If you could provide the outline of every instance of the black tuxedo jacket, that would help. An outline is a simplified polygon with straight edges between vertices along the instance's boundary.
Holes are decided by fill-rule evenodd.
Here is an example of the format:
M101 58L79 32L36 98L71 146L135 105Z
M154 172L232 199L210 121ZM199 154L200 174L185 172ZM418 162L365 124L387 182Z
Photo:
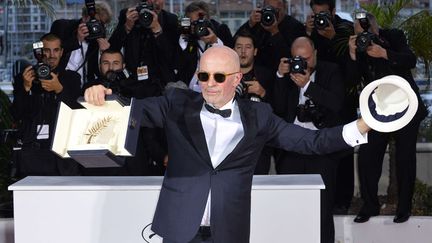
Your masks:
M318 132L305 129L287 123L272 113L270 106L262 102L255 102L245 99L237 99L244 130L244 136L234 149L217 167L213 168L208 150L202 125L200 119L200 112L204 102L201 94L189 90L171 89L165 96L148 98L136 101L136 105L143 113L142 125L150 127L164 127L168 142L169 162L159 197L152 228L154 232L167 239L177 242L189 242L196 234L200 225L209 193L211 189L211 229L214 242L235 243L242 243L249 242L250 222L250 203L252 178L256 162L265 144L302 153L325 153L349 147L342 138L342 127L337 127L330 129L324 129Z
M326 127L330 127L341 124L341 120L340 115L344 101L344 84L341 71L335 63L325 62L318 61L315 70L315 81L310 83L305 93L305 96L312 100L323 112L324 116L324 121ZM291 123L295 120L297 108L299 101L300 88L287 76L279 79L278 77L274 85L272 105L276 114Z
M50 32L56 35L61 39L62 43L62 47L64 48L63 55L60 62L59 66L64 69L69 61L72 51L82 48L77 38L77 32L78 26L81 22L81 19L68 20L66 19L60 19L55 21L54 21L51 27ZM99 56L99 46L96 40L93 40L88 43L89 44L87 52L85 54L85 59L87 64L86 71L84 80L93 80L100 75L99 72L98 60Z

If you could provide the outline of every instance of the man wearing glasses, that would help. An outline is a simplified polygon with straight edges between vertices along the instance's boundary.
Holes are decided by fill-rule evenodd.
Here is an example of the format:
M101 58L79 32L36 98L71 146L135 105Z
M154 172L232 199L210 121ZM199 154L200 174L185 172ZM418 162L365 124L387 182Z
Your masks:
M365 135L369 128L361 119L344 126L327 129L323 129L318 133L287 123L272 113L270 106L262 102L254 102L247 99L235 99L235 90L242 77L238 54L228 47L217 46L208 49L202 56L198 76L202 90L202 94L188 90L172 89L164 96L137 100L137 106L143 112L142 125L150 127L161 127L165 128L168 144L169 160L153 221L153 231L164 238L164 243L209 242L240 243L249 242L250 222L250 199L252 178L256 162L264 144L302 153L327 153L343 149L365 142ZM93 86L85 91L85 100L98 106L103 104L105 94L111 94L111 90L107 89L102 86Z

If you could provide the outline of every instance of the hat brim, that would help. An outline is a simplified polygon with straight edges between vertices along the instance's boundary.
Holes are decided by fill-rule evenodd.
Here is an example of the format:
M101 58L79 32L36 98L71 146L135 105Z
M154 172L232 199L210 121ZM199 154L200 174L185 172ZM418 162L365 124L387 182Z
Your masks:
M418 104L417 96L409 84L406 80L399 76L393 75L387 76L372 82L365 87L361 92L359 102L361 115L366 124L374 130L381 132L391 132L396 131L402 128L408 124L413 118L417 112ZM408 108L404 112L402 116L394 120L388 121L380 121L375 118L372 113L370 109L369 101L370 97L377 87L383 84L393 85L397 87L403 91L406 95L408 99Z

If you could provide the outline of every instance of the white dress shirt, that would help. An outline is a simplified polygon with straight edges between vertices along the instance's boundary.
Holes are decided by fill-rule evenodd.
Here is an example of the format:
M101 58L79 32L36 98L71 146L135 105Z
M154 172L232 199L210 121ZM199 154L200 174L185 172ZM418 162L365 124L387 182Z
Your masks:
M221 110L228 109L232 110L231 116L226 118L214 113L209 112L203 105L200 115L201 120L209 153L213 167L215 168L231 153L242 138L244 134L243 125L241 121L238 105L236 101L232 100L219 109ZM200 225L210 225L210 212L211 192L210 190L205 211Z

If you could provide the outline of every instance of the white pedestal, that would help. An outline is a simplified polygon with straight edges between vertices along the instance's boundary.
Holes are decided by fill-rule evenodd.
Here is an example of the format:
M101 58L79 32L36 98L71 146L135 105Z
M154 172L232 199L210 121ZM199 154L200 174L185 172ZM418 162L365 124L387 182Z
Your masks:
M162 181L162 177L28 177L8 187L14 191L14 205L15 243L116 243L120 242L135 243L141 243L145 242L158 243L163 242L157 234L150 238L153 233L150 228ZM267 242L278 243L293 242L316 243L320 242L320 192L324 185L319 175L272 175L270 176L255 176L253 181L252 194L251 229L251 243L258 243Z

